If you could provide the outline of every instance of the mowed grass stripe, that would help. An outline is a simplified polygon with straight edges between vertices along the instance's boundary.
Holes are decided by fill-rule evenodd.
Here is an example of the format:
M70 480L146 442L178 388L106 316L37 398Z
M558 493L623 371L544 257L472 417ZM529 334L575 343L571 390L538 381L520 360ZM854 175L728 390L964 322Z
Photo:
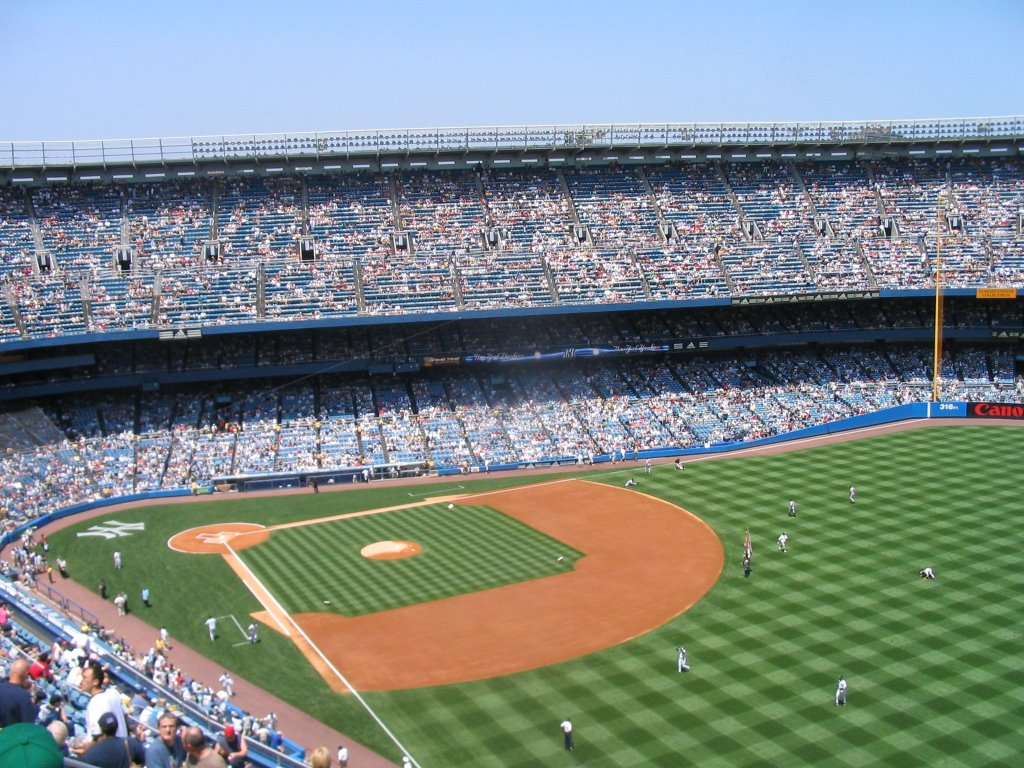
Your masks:
M565 572L582 553L491 508L464 506L449 511L444 504L423 506L275 531L268 541L238 553L289 612L328 611L355 616L443 598ZM364 558L359 551L368 544L385 540L412 541L424 547L416 557L388 560ZM556 562L556 555L564 555L564 561Z
M482 682L459 702L484 701L518 722L504 737L489 733L484 750L446 748L430 765L573 765L559 751L557 720L572 714L577 727L576 761L598 766L641 765L763 766L780 764L836 766L987 765L1021 753L1022 682L1012 634L1022 629L1024 584L1015 561L1024 541L1014 522L1019 505L1011 477L993 487L993 472L1024 447L1024 431L965 428L919 431L779 456L690 464L684 473L660 466L640 490L677 502L709 522L723 539L727 561L723 577L706 598L672 623L624 646L540 672L515 675L515 689ZM447 688L408 693L401 703L417 710L417 730L429 734L433 712L443 711L447 723L461 704L447 701ZM738 563L744 530L749 525L755 540L755 567L752 579L744 579ZM850 703L845 709L832 706L835 678L842 672L851 680ZM672 648L681 641L689 647L693 672L676 676ZM782 529L791 534L791 552L779 553L773 541ZM916 575L923 565L935 566L940 579L927 583ZM523 732L522 713L535 713L535 733ZM785 515L790 496L798 500L798 517ZM858 503L848 503L850 484L858 486ZM991 735L978 738L983 722Z

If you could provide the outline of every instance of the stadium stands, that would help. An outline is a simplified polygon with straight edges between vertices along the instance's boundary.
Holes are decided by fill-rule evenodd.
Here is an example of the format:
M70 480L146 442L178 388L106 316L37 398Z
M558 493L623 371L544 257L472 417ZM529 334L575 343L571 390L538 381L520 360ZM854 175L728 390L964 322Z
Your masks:
M929 289L940 266L946 287L1024 286L1019 216L1024 203L1024 175L1019 162L991 160L945 162L893 158L885 161L784 164L777 162L544 169L540 168L322 176L281 176L131 185L64 185L5 191L0 199L0 264L6 297L0 315L0 339L36 339L131 330L440 313L473 310L681 301L713 297L787 295L825 291ZM317 238L318 260L300 262L296 244L303 233ZM130 270L115 267L116 247L135 249ZM223 245L219 259L205 259L202 245L212 239Z
M1024 325L1020 300L990 307L968 295L982 286L1024 288L1024 168L1016 160L895 158L852 162L715 162L391 172L227 175L182 181L0 187L0 349L4 357L0 521L8 530L77 504L226 483L377 480L406 472L469 472L553 462L584 464L616 457L715 448L786 433L931 397L930 294L937 284L963 291L946 304L941 396L947 400L1024 401L1019 341ZM213 690L121 645L111 650L175 696L224 721ZM68 696L74 724L82 726L81 707L60 663L52 689ZM303 261L296 246L302 236L316 239L316 259ZM17 629L20 654L48 644ZM157 332L196 330L196 337L164 344ZM249 716L248 734L261 739L268 731ZM117 263L118 249L130 249L131 263Z

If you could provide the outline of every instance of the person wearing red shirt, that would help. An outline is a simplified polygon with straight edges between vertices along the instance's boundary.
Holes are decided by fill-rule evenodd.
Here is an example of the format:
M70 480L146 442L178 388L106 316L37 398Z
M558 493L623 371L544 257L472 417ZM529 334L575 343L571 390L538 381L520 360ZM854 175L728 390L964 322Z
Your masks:
M42 652L39 656L29 667L28 674L33 680L38 681L44 679L51 682L52 675L49 663L50 657L48 652Z

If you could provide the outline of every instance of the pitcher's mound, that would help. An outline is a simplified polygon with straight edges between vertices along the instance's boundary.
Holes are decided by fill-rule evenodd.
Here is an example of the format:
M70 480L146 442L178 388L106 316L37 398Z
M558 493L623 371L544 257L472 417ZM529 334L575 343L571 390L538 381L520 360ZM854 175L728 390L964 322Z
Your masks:
M422 550L422 545L414 542L388 540L373 543L365 546L360 550L360 554L365 558L384 560L405 558L419 554Z

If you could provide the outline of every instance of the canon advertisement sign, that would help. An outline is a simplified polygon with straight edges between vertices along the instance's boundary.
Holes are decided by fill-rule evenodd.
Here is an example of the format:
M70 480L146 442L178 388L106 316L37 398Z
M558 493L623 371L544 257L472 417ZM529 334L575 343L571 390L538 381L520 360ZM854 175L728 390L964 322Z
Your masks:
M978 403L970 402L968 405L968 415L969 417L1015 419L1024 420L1024 404L990 403L986 402Z

